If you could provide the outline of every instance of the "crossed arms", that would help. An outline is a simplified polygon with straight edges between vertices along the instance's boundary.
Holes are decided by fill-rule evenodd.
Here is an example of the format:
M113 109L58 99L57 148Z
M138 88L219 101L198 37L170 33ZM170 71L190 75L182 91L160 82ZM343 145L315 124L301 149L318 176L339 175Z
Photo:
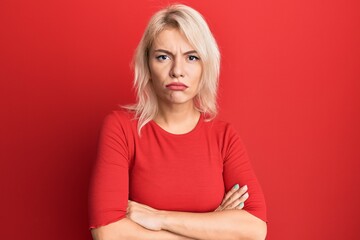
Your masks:
M239 188L235 186L226 195L222 203L214 212L199 213L168 211L158 210L146 205L131 201L129 201L127 212L127 217L115 222L92 230L93 240L120 240L124 239L128 240L157 239L161 240L190 239L214 239L218 240L245 239L265 239L267 228L266 223L262 220L242 209L247 198L249 197L246 186Z

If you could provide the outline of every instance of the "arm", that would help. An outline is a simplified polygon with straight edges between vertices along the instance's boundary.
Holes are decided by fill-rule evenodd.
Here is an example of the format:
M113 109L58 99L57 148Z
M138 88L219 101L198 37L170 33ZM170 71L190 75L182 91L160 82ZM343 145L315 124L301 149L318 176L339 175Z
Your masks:
M130 220L130 219L125 218L120 220L98 228L92 229L92 236L94 240L120 240L124 239L129 240L141 240L145 239L164 240L185 240L192 239L164 230L158 231L154 231L146 229Z
M266 233L266 223L243 210L227 210L227 211L204 213L191 213L183 212L163 211L159 217L162 222L162 230L158 231L149 230L141 226L126 218L104 226L92 230L92 235L94 240L119 240L123 239L132 240L153 239L160 240L175 240L198 239L216 240L221 239L265 239ZM182 234L189 236L189 237L182 236Z
M167 215L167 221L161 220L161 226L165 229L156 232L145 229L133 222L128 222L129 219L126 220L128 191L128 157L126 139L122 133L126 131L113 115L106 121L102 135L98 160L93 177L90 198L90 222L93 230L94 239L100 240L119 239L153 239L157 239L175 237L174 239L188 239L177 234L168 235L171 233L166 231L166 226L172 218ZM241 184L249 183L250 188L256 189L256 180L246 177L242 179L242 176L248 176L248 172L247 164L244 164L242 151L230 151L224 163L224 181L226 189L230 188L229 186L237 182ZM245 227L249 225L260 226L254 221L246 221L250 218L240 217L230 218L233 220L242 220L235 225L238 226L245 225ZM210 217L209 221L222 221L226 226L229 222L225 221L229 215L218 214L213 215L217 218ZM257 210L262 203L258 204L250 198L250 202L246 210L251 213ZM206 234L209 229L205 225L212 225L211 222L205 224L199 229L195 229L196 235L200 233ZM175 218L182 220L190 221L189 216L193 219L194 215L203 214L197 213L182 213L188 215ZM191 237L195 235L188 235L188 229L179 230L173 229L173 231L183 231L184 235ZM233 164L235 159L240 159L241 168L239 170L239 164ZM249 191L250 195L254 196L257 191ZM253 227L245 229L241 228L245 235L247 229L252 229ZM194 224L199 224L199 218L196 218ZM115 222L110 219L122 219ZM232 175L227 173L235 171ZM222 220L217 216L223 216ZM220 239L223 239L223 232ZM249 214L252 218L257 218ZM242 174L244 170L246 174ZM165 214L160 215L165 217ZM262 228L259 228L260 233ZM240 216L247 216L243 214ZM228 231L235 231L231 229ZM100 227L102 225L106 226Z
M266 223L260 219L241 209L243 205L239 206L238 201L244 202L247 198L247 194L243 194L246 190L245 186L237 191L230 190L229 195L223 200L228 203L223 204L222 210L213 212L203 213L195 213L157 210L146 205L135 202L129 201L128 216L131 220L148 229L153 230L166 230L178 234L197 239L256 239L264 239L266 235ZM240 193L240 198L238 197L237 193Z
M242 210L245 202L249 198L248 189L246 185L240 188L237 183L225 196L221 204L214 212L206 213L192 213L168 211L160 211L160 219L161 229L167 230L176 233L200 239L265 239L267 231L267 226L265 222L246 211ZM129 206L133 206L132 202Z
M217 217L213 218L213 217L208 218L207 214L185 213L166 211L160 211L145 205L132 201L128 201L127 216L128 217L101 227L96 228L92 230L93 239L95 240L146 239L166 239L171 240L182 239L180 240L193 239L189 237L192 236L200 235L200 239L207 238L207 234L215 238L228 239L227 235L223 233L229 232L230 235L237 236L236 232L228 231L231 227L230 225L224 228L215 228L207 223L205 224L207 227L202 227L204 224L203 220L212 222L217 225L219 224ZM215 212L238 209L241 210L248 197L246 185L240 189L238 183L227 193L219 207L215 211ZM194 228L188 229L188 225L182 225L182 223L187 222L190 226L194 226ZM217 229L214 234L208 231L209 227L211 229ZM167 228L166 224L173 225L175 228ZM196 228L197 224L202 226L198 229ZM229 218L228 221L237 220ZM226 214L221 218L227 218ZM187 221L192 218L194 220ZM243 236L241 239L245 239ZM209 239L214 239L210 237Z
M104 121L99 142L98 156L93 171L92 178L90 183L89 202L90 227L93 239L97 240L146 239L190 239L167 231L150 231L135 223L126 217L128 202L128 192L129 178L128 174L129 164L129 148L127 138L128 123L124 119L114 113L108 115Z
M199 230L196 229L196 225L203 225L203 220L209 221L214 220L218 223L218 219L209 218L203 214L199 215L194 213L183 213L167 211L160 211L145 205L132 201L128 201L127 218L109 224L92 230L93 239L96 240L145 239L162 239L171 240L182 239L180 240L193 239L189 237L192 236L201 235L199 239L203 239L209 234L214 237L220 235L222 238L227 237L224 233L228 232L227 229L232 227L220 228L215 234L208 231L206 227ZM227 193L219 207L215 211L223 211L231 209L242 209L248 197L246 185L240 189L238 183ZM187 225L176 224L177 219L183 222L187 222L191 225L195 226L195 229L188 229ZM171 227L167 229L166 224L172 225L173 222L175 229L171 228ZM191 215L195 216L194 221L194 223L186 218L192 218ZM230 230L231 235L236 236L236 232L234 235ZM180 232L184 233L184 237L181 233ZM242 237L241 239L246 239Z
M246 203L243 210L236 209L232 210L210 213L193 213L183 212L163 211L157 212L144 205L141 209L135 209L132 214L127 214L131 219L141 225L150 229L161 229L199 239L264 239L267 231L266 218L266 207L261 188L253 171L244 146L239 136L230 125L225 131L223 153L223 176L225 187L228 190L233 184L238 183L242 185L246 184L249 188L248 194L249 198ZM141 207L141 204L136 204L137 208ZM155 223L155 227L151 225Z
M266 233L266 223L252 215L244 210L228 210L226 211L203 213L194 213L180 212L164 211L161 217L162 229L181 234L198 239L230 239L265 239Z
M178 233L173 233L177 230L171 231L170 228L168 232L162 225L166 223L166 221L161 222L161 218L158 216L166 216L166 213L171 213L173 212L160 211L145 205L129 200L128 203L127 214L129 218L125 218L115 222L92 230L93 240L108 240L115 239L113 240L128 239L160 239L173 240L179 239L183 240L190 239L194 239L182 235ZM238 184L227 193L219 207L214 211L222 211L230 209L242 209L248 197L247 192L247 187L245 186L240 189ZM171 215L169 214L167 219L171 221ZM189 235L189 231L185 230L186 235ZM134 218L134 221L130 220Z

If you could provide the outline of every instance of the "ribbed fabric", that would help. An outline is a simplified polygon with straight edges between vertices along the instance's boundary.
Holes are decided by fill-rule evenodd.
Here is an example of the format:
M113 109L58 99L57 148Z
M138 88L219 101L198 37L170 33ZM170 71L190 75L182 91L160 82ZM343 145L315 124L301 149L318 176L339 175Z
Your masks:
M231 124L216 119L209 122L204 121L202 114L194 130L184 134L173 134L166 131L153 121L143 126L140 138L137 132L137 120L133 120L133 113L122 110L115 110L106 117L104 121L99 143L98 155L91 182L89 199L90 203L90 228L99 227L126 217L127 203L128 199L162 210L193 212L208 212L213 211L220 205L225 193L231 189L237 183L241 186L248 185L249 198L245 203L244 210L267 222L266 208L263 194L253 171L243 144L238 134Z

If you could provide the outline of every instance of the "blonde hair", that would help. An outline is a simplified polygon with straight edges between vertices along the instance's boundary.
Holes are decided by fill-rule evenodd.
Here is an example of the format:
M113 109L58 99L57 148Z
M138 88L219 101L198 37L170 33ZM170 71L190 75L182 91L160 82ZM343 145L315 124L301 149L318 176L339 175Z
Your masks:
M140 136L141 128L155 117L158 111L157 97L150 80L149 61L149 52L155 39L159 33L167 27L175 28L181 31L198 53L203 65L203 71L199 85L199 91L194 100L195 105L197 110L204 114L206 120L209 121L217 115L217 96L218 82L220 70L220 53L216 42L206 22L200 13L190 7L180 4L175 4L167 7L154 14L150 20L135 53L133 61L135 75L134 78L134 86L137 96L137 102L132 105L124 106L124 108L135 111L135 118L139 118L138 127L138 132Z

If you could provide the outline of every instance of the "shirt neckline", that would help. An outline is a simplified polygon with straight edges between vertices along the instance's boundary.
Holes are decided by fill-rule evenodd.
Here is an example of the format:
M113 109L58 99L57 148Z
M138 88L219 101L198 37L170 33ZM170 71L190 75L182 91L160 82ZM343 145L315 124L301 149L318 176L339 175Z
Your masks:
M161 132L167 135L177 137L187 136L195 134L202 125L203 123L203 115L204 114L200 113L200 116L197 123L193 129L188 132L184 133L178 134L171 133L167 131L161 127L153 120L150 121L151 125L152 125Z

